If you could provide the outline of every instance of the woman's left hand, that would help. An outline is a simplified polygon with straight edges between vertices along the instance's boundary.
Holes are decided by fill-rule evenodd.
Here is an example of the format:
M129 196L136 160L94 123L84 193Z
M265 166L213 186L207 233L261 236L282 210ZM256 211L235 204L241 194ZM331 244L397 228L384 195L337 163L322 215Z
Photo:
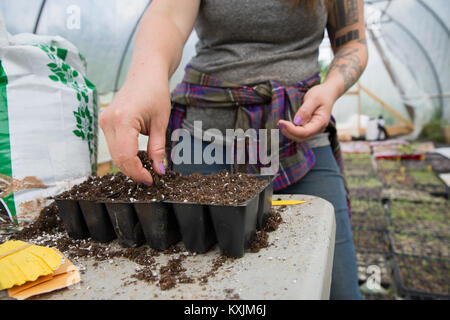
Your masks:
M305 94L303 103L295 115L293 122L283 120L279 120L278 127L283 135L292 140L299 142L303 142L308 140L320 133L324 132L329 123L333 106L339 95L336 89L325 82L319 85L314 86Z

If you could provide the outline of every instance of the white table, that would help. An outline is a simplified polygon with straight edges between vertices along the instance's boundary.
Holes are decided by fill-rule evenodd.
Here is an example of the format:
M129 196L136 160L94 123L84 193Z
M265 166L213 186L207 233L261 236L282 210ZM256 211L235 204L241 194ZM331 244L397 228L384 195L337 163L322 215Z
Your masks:
M129 260L121 258L100 262L94 267L95 260L83 259L74 262L84 270L81 275L82 282L69 288L39 296L38 299L201 299L230 299L236 292L240 299L328 299L329 297L333 259L335 232L334 210L330 203L320 198L300 195L274 195L273 199L307 200L307 203L289 206L282 214L283 222L275 232L270 233L269 240L273 245L256 253L246 253L244 257L233 261L227 261L205 285L198 282L191 284L179 284L174 288L163 292L157 285L139 281L129 283L137 265ZM211 267L211 262L220 255L217 247L206 254L188 256L183 263L187 275L198 275L206 273ZM162 254L155 260L164 266L168 259L179 254L169 255ZM5 298L5 291L0 298Z

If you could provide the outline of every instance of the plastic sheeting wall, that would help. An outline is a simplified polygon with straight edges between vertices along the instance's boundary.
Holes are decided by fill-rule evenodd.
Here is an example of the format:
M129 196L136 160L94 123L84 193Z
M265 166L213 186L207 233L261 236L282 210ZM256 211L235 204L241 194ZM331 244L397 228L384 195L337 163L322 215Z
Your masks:
M449 24L450 8L448 0L366 0L366 22L378 41L395 77L394 82L390 78L381 58L369 39L370 54L369 65L360 82L405 116L404 102L410 104L418 115L415 122L419 128L422 121L428 119L434 113L430 110L441 110L445 118L450 120L450 57ZM3 15L10 33L31 32L35 31L40 34L59 34L74 43L84 54L88 62L88 77L94 81L101 94L107 94L118 90L123 82L129 65L137 23L151 0L0 0L0 11ZM356 109L356 97L346 96L339 101L335 108L336 117L342 122L348 120L349 109ZM196 36L193 34L186 45L180 67L171 80L171 87L181 80L183 67L195 51ZM395 121L374 102L363 94L362 98L363 112L372 116L383 114L391 121ZM80 17L79 26L73 24L72 18Z

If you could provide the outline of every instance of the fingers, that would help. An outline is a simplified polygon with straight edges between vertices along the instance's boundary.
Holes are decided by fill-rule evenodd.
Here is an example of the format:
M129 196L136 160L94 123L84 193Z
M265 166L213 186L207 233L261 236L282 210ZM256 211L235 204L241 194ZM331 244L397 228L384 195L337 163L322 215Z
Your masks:
M126 116L122 110L114 109L116 110L110 109L102 112L99 119L99 123L104 133L113 162L125 175L139 182L150 184L153 182L152 178L149 172L143 168L141 161L137 156L138 148L139 125L136 123L132 123L126 120Z
M284 120L279 120L279 127L283 135L290 139L298 142L302 142L306 141L310 139L319 133L323 132L328 124L328 121L319 116L313 116L309 122L301 126L296 126L291 122Z
M151 120L151 125L148 143L147 149L149 158L153 160L153 168L159 175L164 175L166 172L164 164L165 150L165 143L167 123L164 123L164 120L156 118Z
M141 161L137 156L138 150L138 142L139 130L138 130L132 126L122 125L117 128L116 127L115 152L112 156L114 162L124 174L136 181L148 184L152 184L153 180L149 171L144 168Z
M309 122L311 119L314 112L320 104L314 99L306 95L303 103L297 112L294 118L294 124L298 126L298 125L302 125Z

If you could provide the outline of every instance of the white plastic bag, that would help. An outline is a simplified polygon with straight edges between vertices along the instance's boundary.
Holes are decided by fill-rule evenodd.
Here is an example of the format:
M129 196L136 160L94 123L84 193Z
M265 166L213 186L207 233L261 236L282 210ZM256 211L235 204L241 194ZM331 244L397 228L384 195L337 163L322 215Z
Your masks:
M0 173L16 182L28 177L35 177L48 187L17 190L5 197L5 189L9 184L0 178L1 205L6 205L6 211L13 220L33 217L45 203L45 198L54 195L72 184L80 181L96 171L97 144L97 94L95 86L85 77L86 68L84 59L75 46L61 37L41 36L30 34L8 35L0 15Z

